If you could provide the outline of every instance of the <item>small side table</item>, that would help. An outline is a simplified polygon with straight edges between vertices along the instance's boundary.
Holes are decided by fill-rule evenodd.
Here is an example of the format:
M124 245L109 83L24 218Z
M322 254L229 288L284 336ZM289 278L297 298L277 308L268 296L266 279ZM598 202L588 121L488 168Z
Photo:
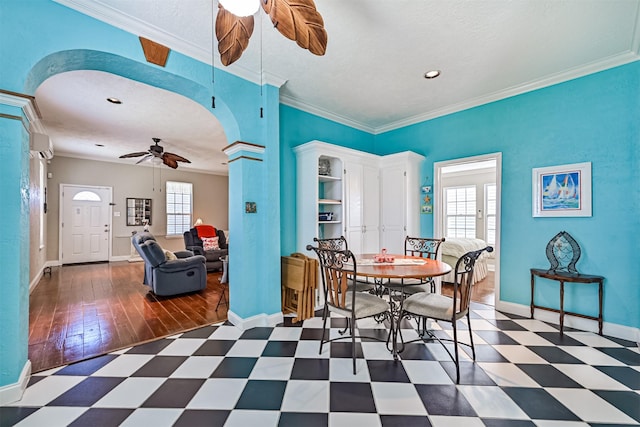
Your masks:
M533 318L535 308L556 312L560 314L559 323L560 321L560 333L563 334L564 318L565 314L598 321L598 325L599 335L602 335L603 321L602 309L603 305L603 285L604 277L596 275L590 275L532 268L531 270L531 318ZM564 282L589 284L591 283L598 284L599 308L598 317L590 316L578 313L564 311ZM560 283L560 310L535 305L534 298L535 276L557 281Z

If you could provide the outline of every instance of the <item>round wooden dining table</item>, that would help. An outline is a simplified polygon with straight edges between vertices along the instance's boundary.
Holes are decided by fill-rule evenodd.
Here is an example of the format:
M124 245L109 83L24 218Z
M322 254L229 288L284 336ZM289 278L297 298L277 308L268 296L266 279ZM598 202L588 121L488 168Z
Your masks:
M395 279L393 287L389 291L392 314L395 318L390 333L390 340L391 348L388 347L396 361L402 349L398 349L397 337L400 326L399 318L401 314L404 294L401 289L404 285L402 279L427 279L445 275L453 269L446 263L428 258L394 254L388 255L394 258L394 262L388 262L378 263L374 261L375 254L362 254L355 255L356 263L356 276L374 279L375 286L384 287L391 279ZM397 299L392 296L393 291L400 291ZM410 281L407 285L416 285Z
M395 258L394 263L377 263L373 261L376 254L361 254L355 256L357 265L356 272L357 276L370 277L376 279L407 279L411 278L420 279L424 279L441 276L448 273L453 269L448 264L441 261L420 257L404 255L388 255Z

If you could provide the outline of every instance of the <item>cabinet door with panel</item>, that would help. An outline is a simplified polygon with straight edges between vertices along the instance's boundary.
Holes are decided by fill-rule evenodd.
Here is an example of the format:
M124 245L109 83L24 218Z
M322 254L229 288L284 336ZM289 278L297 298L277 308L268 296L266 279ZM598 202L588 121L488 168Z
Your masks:
M350 249L355 253L375 253L379 251L379 208L380 202L378 167L349 161L346 165L346 192L345 196L346 202L347 220L345 226L345 232Z
M406 225L405 221L406 215L406 179L405 168L401 166L394 166L396 167L383 168L381 172L381 197L383 201L381 205L381 242L383 247L387 249L390 253L404 253L404 240L406 236Z

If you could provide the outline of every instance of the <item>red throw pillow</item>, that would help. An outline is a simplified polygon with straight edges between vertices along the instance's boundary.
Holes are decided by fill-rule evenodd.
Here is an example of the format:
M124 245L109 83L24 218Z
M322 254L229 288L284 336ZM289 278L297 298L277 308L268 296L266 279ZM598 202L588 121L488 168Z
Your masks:
M204 237L202 238L203 244L203 248L205 251L210 250L219 250L219 241L218 243L219 238L217 237Z
M209 225L197 225L199 226L195 226L199 238L201 239L205 237L216 237L217 235L216 229L213 226Z

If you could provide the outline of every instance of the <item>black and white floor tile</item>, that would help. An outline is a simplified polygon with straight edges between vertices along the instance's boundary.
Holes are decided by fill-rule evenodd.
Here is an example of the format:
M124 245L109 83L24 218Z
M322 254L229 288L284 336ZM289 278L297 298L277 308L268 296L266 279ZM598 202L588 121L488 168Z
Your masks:
M394 361L384 342L357 339L357 374L353 376L350 340L328 343L318 355L322 323L320 316L294 325L288 318L284 324L271 328L257 328L243 332L229 324L215 325L33 375L21 401L0 408L0 426L243 426L399 426L574 427L589 426L640 425L640 352L634 342L569 329L561 336L555 325L494 311L492 307L474 305L472 320L477 355L475 364L464 352L460 385L455 385L455 366L438 342L407 344L398 361ZM385 337L385 327L368 318L357 323L361 335ZM337 337L345 324L343 319L331 318L331 337ZM402 324L405 341L418 337L411 324ZM451 325L431 325L441 334L449 334ZM463 328L461 337L469 337Z

